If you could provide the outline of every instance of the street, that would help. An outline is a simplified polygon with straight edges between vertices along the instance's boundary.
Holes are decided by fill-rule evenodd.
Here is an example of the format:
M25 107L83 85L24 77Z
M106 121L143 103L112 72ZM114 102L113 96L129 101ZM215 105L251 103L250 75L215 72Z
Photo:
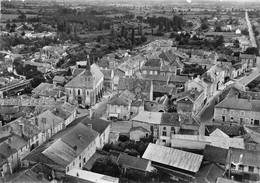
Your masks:
M214 110L215 102L217 101L218 97L222 92L223 91L217 91L217 92L213 97L205 106L200 113L199 116L201 120L201 123L212 123L213 115L214 117Z

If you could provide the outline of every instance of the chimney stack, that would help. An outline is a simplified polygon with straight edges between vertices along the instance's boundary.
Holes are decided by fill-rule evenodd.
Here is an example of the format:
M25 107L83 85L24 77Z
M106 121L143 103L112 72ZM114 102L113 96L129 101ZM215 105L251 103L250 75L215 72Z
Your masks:
M12 136L8 137L8 144L10 145L12 142Z
M92 129L92 124L87 124L87 127L91 129Z

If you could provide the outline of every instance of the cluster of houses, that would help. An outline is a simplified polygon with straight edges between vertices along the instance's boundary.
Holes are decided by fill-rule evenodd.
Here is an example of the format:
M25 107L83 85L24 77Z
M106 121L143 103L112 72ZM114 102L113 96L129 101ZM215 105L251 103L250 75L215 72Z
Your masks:
M128 134L131 141L139 141L143 138L152 137L152 141L148 146L141 158L119 153L116 162L125 173L128 169L134 169L145 174L162 168L170 173L173 179L191 182L223 182L226 177L234 176L236 180L259 180L260 172L259 151L256 151L260 143L259 120L260 101L257 93L249 92L245 90L248 78L254 79L257 75L253 72L243 80L235 81L256 68L256 56L241 54L237 57L223 57L215 53L211 53L200 50L182 50L171 47L171 41L157 40L130 53L122 50L108 55L103 58L97 63L90 64L90 58L79 62L74 66L70 67L71 73L69 77L56 75L53 79L53 83L42 83L32 91L32 96L26 96L22 95L14 98L0 98L0 104L1 116L10 121L9 123L1 123L0 130L0 163L1 177L4 181L17 182L24 180L25 182L61 180L69 182L86 180L90 182L119 182L118 178L98 174L88 171L90 162L94 161L97 151L103 148L105 144L112 142L110 135L111 121L126 121L130 126ZM90 115L81 117L77 115L79 108L86 108L85 112L93 110L93 106L101 101L106 90L115 94L105 102L106 108L103 115L106 120L94 118ZM198 116L200 112L215 95L223 90L214 109L214 115L213 120L217 125L202 125ZM40 58L57 60L67 48L61 47L55 49L51 47L44 47L39 54ZM187 65L194 65L205 69L205 73L201 75L182 74ZM11 180L7 175L14 173L21 169L20 174Z

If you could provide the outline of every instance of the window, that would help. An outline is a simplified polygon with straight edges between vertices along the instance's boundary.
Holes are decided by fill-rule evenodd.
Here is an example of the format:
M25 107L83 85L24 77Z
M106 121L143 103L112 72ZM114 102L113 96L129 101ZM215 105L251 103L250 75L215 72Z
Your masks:
M147 133L146 133L145 137L146 135L146 137L147 139L149 134Z
M165 143L166 141L167 140L163 140L161 141Z
M38 133L36 136L36 141L38 138Z
M80 95L80 90L78 90L78 95Z
M150 75L153 75L153 71L150 71Z
M162 135L165 136L167 136L167 132L165 131L163 131Z
M239 165L239 170L243 171L244 169L244 165Z
M230 120L233 121L235 119L232 117L230 117Z
M225 109L223 109L222 112L222 114L226 114L227 110Z
M253 124L253 119L251 119L251 124Z
M73 160L73 165L74 167L75 163Z
M240 116L244 116L245 114L245 112L244 111L240 111Z
M86 158L83 158L83 163L85 163L86 162Z
M230 115L234 115L234 110L231 110L230 113Z
M175 128L173 127L171 127L171 131L175 131Z
M89 91L87 91L87 95L89 95Z
M143 70L143 74L146 74L147 73L146 70Z
M67 167L67 172L69 172L69 167Z
M166 127L163 127L163 130L166 130Z
M249 118L246 118L245 121L248 125L249 122Z
M81 168L81 163L79 163L79 167Z
M69 91L70 95L72 93L70 89Z
M81 155L79 155L79 161L81 159Z
M254 172L254 167L250 166L249 165L248 171L250 172Z
M158 74L157 71L154 71L154 75L157 75Z

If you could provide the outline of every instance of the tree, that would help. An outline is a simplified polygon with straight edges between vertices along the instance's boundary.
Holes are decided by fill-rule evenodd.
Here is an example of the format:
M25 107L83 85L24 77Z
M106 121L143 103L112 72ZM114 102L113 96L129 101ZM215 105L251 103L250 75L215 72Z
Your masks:
M17 26L14 22L11 26L11 29L15 29Z
M221 26L217 25L215 29L215 32L221 32L222 31Z
M9 30L11 27L10 23L7 23L6 25L6 29Z
M208 29L209 28L207 24L206 23L202 23L201 25L201 29L204 30Z
M244 53L246 54L250 54L254 55L259 56L259 52L257 48L253 47L249 47L249 49L248 47Z
M246 28L240 32L243 33L241 34L248 36L249 34L249 32L247 28Z

